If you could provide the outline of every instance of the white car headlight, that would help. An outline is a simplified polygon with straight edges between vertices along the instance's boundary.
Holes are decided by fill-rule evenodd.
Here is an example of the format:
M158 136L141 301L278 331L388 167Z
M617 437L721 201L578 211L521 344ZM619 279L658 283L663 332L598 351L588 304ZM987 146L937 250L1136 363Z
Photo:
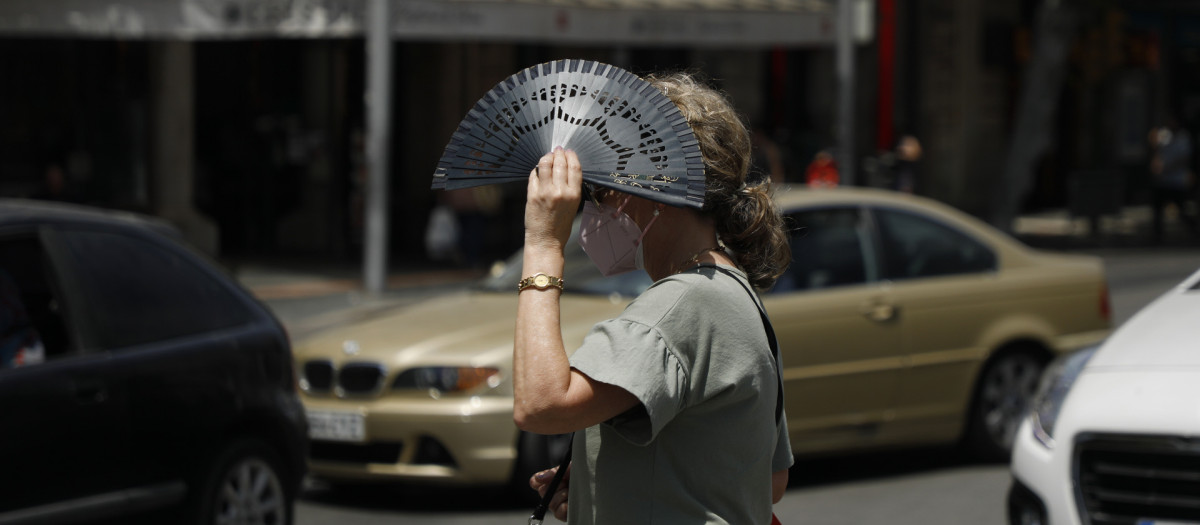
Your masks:
M1096 352L1099 346L1092 346L1058 358L1048 365L1042 376L1038 390L1033 399L1032 406L1033 427L1035 436L1046 447L1053 447L1054 443L1053 431L1062 405L1071 388L1087 363Z
M423 390L433 390L441 392L459 392L471 390L485 385L490 388L495 388L500 382L499 370L495 368L455 367L423 367L406 370L393 381L392 389Z

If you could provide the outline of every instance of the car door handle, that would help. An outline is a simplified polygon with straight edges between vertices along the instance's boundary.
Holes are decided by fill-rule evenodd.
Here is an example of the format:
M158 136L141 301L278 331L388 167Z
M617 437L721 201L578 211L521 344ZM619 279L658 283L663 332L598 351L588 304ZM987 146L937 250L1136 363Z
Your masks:
M864 316L873 321L878 322L885 322L890 321L896 317L897 309L894 305L886 303L876 302L868 302L863 305L861 312Z
M104 403L108 398L108 391L106 385L98 382L87 382L76 385L75 393L76 401L82 405L91 405Z

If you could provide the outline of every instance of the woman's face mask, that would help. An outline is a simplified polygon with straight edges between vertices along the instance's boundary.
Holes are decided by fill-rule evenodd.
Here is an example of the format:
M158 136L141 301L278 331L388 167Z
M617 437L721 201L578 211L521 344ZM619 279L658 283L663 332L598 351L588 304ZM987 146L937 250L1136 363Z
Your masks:
M658 217L657 213L644 230L640 230L634 220L622 211L629 201L627 196L619 208L614 208L591 201L585 202L582 214L580 230L580 244L585 252L605 277L644 268L643 258L642 239Z

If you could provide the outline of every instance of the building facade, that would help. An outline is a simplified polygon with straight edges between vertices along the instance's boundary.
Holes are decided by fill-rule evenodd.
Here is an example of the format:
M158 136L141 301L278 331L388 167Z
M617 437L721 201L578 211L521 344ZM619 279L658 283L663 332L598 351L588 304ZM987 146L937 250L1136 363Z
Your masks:
M175 223L194 244L221 258L299 256L344 261L362 256L365 177L366 0L135 0L100 5L84 0L15 0L0 4L0 158L0 195L56 198L159 215ZM1055 2L1072 6L1073 23L1059 36L1071 44L1063 78L1049 109L1022 111L1039 37L1040 0L856 0L854 45L856 185L887 185L886 172L878 168L901 134L917 135L924 147L916 190L985 218L992 216L1004 187L1018 187L1020 209L1069 206L1086 174L1100 172L1120 182L1121 202L1138 200L1148 127L1175 110L1191 125L1200 124L1200 69L1200 16L1187 2ZM398 263L425 261L422 241L431 208L447 197L429 190L433 167L462 115L489 87L523 67L560 58L591 58L642 73L667 69L698 69L729 94L751 125L780 147L788 180L798 182L816 150L836 148L839 84L835 74L836 0L589 1L585 0L409 0L392 4L393 69L389 233L392 259ZM501 187L485 196L487 257L501 257L520 245L523 187ZM1024 122L1044 125L1051 140L1025 155L1035 159L1022 187L1010 172L1014 131ZM53 171L65 174L66 190L55 195L46 183Z

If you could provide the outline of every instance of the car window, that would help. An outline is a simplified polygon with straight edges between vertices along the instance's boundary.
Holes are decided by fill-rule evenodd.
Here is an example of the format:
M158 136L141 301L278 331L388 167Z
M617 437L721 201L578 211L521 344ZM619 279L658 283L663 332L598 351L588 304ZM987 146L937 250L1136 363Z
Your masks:
M808 290L860 284L876 280L877 276L869 230L862 214L857 208L843 207L796 211L784 215L791 233L792 262L786 273L780 277L771 291L775 293L802 290Z
M996 258L994 253L982 243L947 225L916 214L897 210L875 209L873 213L878 223L881 239L885 278L896 280L991 271L996 268Z
M0 239L0 369L39 364L68 354L72 347L61 314L61 303L51 282L50 267L41 244L35 235Z
M90 323L100 346L113 349L241 325L251 320L255 314L212 275L187 258L184 252L169 249L147 240L117 233L90 231L63 231L62 239L86 302Z

